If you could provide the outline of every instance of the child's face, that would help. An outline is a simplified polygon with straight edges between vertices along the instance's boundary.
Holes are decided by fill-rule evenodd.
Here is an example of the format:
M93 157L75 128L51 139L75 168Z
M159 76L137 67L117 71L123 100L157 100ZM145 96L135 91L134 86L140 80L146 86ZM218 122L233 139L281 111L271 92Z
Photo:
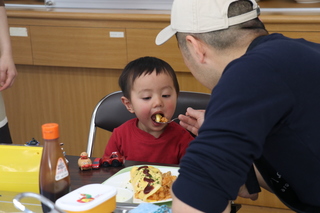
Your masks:
M166 117L166 118L171 119L174 113L176 107L177 97L172 78L167 74L163 73L156 75L155 71L149 75L143 75L136 79L132 85L131 96L131 101L128 101L128 104L125 104L130 112L135 113L139 120L138 127L143 130L157 137L162 133L166 124L159 124L154 121L155 114L159 113Z

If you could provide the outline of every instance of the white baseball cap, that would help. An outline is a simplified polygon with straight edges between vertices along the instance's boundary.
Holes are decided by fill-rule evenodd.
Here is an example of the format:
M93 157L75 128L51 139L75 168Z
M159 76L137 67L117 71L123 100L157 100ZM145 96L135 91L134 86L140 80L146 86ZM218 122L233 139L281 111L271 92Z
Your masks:
M260 12L260 9L255 0L249 0L253 5L253 10L249 12L236 16L228 18L228 11L229 5L238 0L174 0L172 7L171 14L171 25L165 28L157 35L155 43L159 45L163 44L178 32L191 33L202 33L226 29L230 26L242 23L253 19L259 16Z

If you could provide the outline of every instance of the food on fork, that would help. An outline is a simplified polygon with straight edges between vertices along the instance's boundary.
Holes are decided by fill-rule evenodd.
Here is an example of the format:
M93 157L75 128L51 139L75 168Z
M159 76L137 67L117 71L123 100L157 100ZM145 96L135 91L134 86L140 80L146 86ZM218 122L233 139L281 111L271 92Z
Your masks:
M131 177L130 181L133 187L134 193L134 197L143 201L148 202L153 202L157 201L164 200L171 198L170 189L172 184L176 178L176 176L171 175L171 172L162 173L159 169L152 166L142 166L140 167L133 167L130 172Z
M155 121L158 122L162 122L163 123L168 122L168 119L160 114L156 114L156 116Z

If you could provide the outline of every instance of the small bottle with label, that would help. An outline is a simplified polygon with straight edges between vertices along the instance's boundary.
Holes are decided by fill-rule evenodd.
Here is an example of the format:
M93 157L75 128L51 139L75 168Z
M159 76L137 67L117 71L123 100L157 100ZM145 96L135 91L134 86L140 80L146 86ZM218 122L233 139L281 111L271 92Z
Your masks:
M42 125L42 133L44 142L43 147L42 157L40 167L39 179L40 185L40 194L52 201L54 203L57 199L70 192L70 176L68 168L67 163L63 154L59 141L59 128L58 124L54 123L49 123ZM43 204L42 205L43 213L50 212L50 208Z

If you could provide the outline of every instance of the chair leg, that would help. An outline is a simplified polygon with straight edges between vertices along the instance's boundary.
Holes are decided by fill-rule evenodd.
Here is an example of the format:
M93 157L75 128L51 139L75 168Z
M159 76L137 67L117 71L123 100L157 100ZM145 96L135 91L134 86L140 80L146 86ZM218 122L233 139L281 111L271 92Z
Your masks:
M7 123L2 127L0 129L0 143L11 144L12 144L12 140L9 129L8 123Z
M89 133L87 147L87 151L88 157L92 157L94 145L94 143L96 132L96 127L94 123L94 121L91 121Z

